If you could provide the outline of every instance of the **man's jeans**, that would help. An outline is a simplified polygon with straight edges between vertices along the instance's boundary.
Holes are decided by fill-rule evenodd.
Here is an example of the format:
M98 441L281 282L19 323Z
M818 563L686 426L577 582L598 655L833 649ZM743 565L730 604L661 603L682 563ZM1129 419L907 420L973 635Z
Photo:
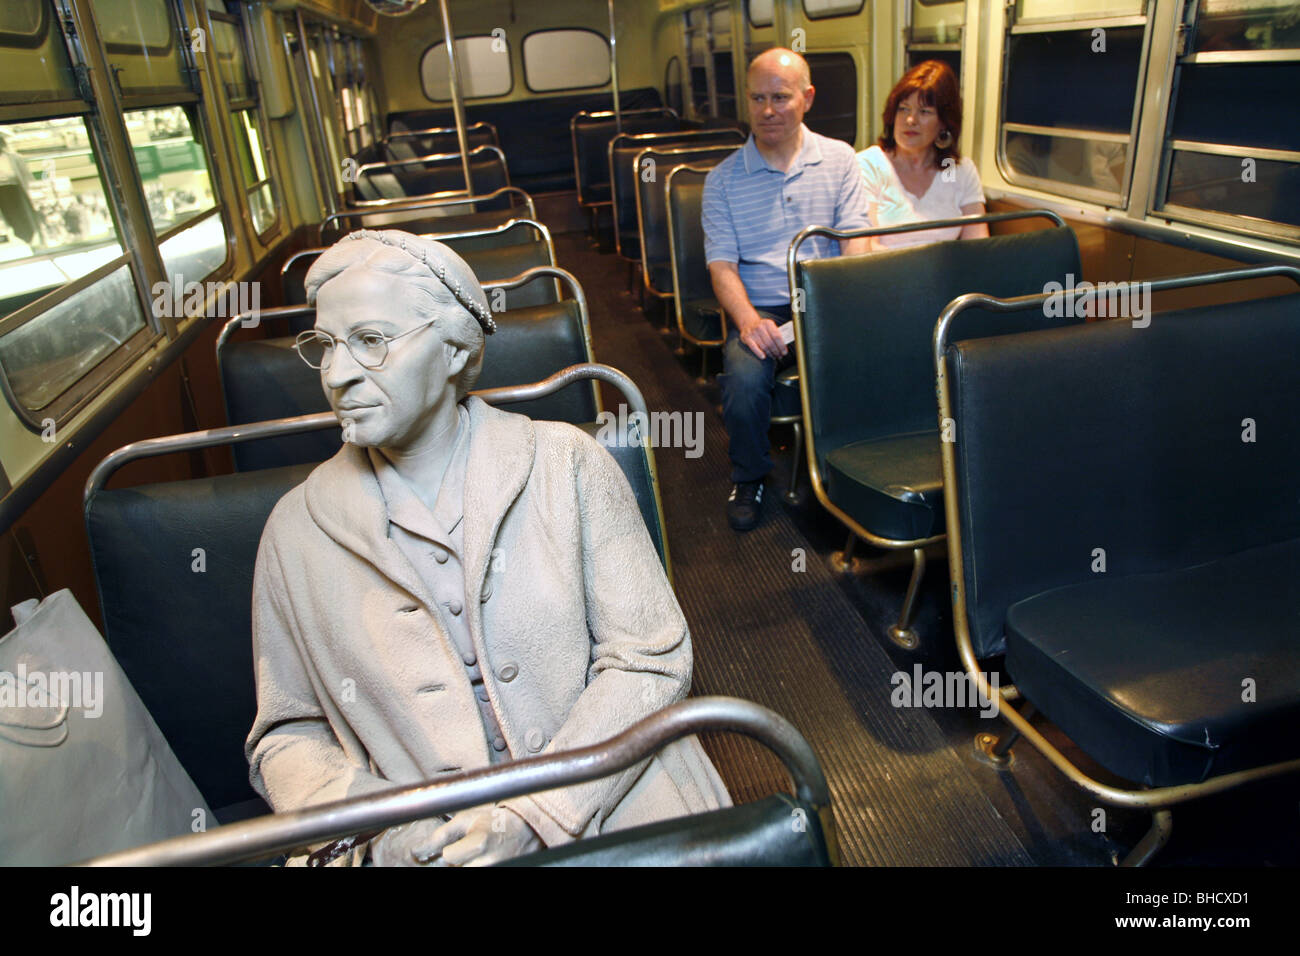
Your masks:
M759 359L740 339L734 326L729 329L723 352L725 372L719 379L722 391L723 416L729 439L729 453L732 465L731 478L733 483L762 480L772 468L768 435L775 375L797 362L794 344L789 345L786 356L778 360L770 358ZM757 306L758 312L780 325L791 318L789 306Z

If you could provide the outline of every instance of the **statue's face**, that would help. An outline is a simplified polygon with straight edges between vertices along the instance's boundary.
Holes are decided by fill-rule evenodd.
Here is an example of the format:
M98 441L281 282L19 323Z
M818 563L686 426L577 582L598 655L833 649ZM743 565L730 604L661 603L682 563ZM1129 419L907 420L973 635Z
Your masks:
M360 446L405 450L420 440L442 402L456 402L455 388L449 379L463 368L466 352L445 342L416 304L428 299L405 277L354 266L328 281L318 291L316 329L343 341L363 330L396 339L387 344L387 356L379 368L368 368L358 362L351 349L337 343L329 368L321 371L322 386L344 430L344 439Z

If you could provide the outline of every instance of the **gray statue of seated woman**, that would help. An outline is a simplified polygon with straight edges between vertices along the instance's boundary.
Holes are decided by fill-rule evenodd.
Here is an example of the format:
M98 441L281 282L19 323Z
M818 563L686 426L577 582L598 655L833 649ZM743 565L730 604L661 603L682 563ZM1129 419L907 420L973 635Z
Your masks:
M253 622L258 714L246 744L251 783L277 812L352 797L543 753L571 750L604 740L687 695L692 669L690 634L618 464L593 439L569 424L532 421L467 396L481 368L485 334L495 330L485 295L469 267L444 245L403 232L353 232L322 255L306 277L308 300L317 306L316 325L295 345L306 362L320 370L322 385L344 429L345 446L277 504L261 539L255 572ZM694 737L616 776L390 829L369 843L369 857L378 864L484 865L586 836L730 805L723 782ZM362 862L364 845L338 862Z

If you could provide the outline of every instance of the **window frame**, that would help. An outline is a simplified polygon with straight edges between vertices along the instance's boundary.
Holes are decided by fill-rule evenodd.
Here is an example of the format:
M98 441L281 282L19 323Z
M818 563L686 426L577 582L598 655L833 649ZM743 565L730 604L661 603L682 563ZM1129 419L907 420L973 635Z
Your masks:
M475 96L467 96L462 92L462 101L479 100L487 100L510 96L515 89L516 79L509 39L504 41L507 45L506 57L509 67L510 85L506 92ZM451 103L453 98L435 98L431 96L424 83L424 73L423 66L425 58L437 46L446 44L445 39L439 38L429 45L419 56L421 92L430 103L444 104ZM493 34L473 33L475 34L458 35L453 38L453 42L476 38L494 39Z
M240 163L236 155L230 155L236 179L240 182L244 202L241 213L251 232L264 247L279 232L283 217L280 191L275 181L272 151L266 122L261 105L261 80L252 51L251 37L245 16L231 13L224 3L226 14L218 14L205 4L204 10L209 22L209 36L213 38L212 55L216 58L215 30L210 29L213 21L228 23L234 27L237 41L243 44L244 63L253 96L232 100L221 75L219 65L214 75L214 85L220 87L219 95L231 123L230 137L244 136L242 129L236 129L238 113L251 110L257 124L260 148L267 174L265 178L249 185L243 185ZM267 185L270 190L273 215L271 223L263 230L258 230L252 216L252 193ZM238 150L238 145L231 141L231 150ZM248 143L249 150L253 150L253 143Z
M1086 19L1056 17L1016 22L1014 4L1008 7L1009 14L1004 24L1001 64L1001 87L999 91L995 159L998 170L1005 182L1051 194L1098 204L1110 208L1128 211L1131 200L1135 164L1139 148L1139 135L1149 67L1153 26L1151 14L1153 0L1144 0L1144 13L1140 16L1105 17ZM1005 120L1011 64L1010 47L1014 36L1033 33L1061 33L1134 26L1143 27L1128 135L1066 127L1039 127L1032 124L1009 123ZM1007 132L1127 144L1124 173L1117 192L1024 174L1015 170L1007 156Z
M594 34L601 39L608 55L610 38L598 30L588 27L545 27L530 31L523 36L519 44L521 72L526 91L542 95L562 94L567 92L604 89L611 86L613 81L612 69L609 76L603 83L590 85L552 88L541 90L534 88L529 81L525 52L528 39L535 35L554 32L580 32ZM610 60L606 55L606 64Z
M1281 48L1273 50L1237 50L1196 52L1195 47L1196 30L1199 25L1200 2L1188 0L1183 9L1183 16L1176 24L1178 45L1174 51L1169 93L1165 99L1158 164L1153 188L1148 200L1148 215L1174 222L1181 222L1272 241L1295 242L1300 240L1300 225L1286 223L1179 204L1167 201L1175 152L1291 162L1300 170L1300 151L1174 139L1173 126L1185 66L1209 67L1267 62L1295 62L1300 74L1300 48Z

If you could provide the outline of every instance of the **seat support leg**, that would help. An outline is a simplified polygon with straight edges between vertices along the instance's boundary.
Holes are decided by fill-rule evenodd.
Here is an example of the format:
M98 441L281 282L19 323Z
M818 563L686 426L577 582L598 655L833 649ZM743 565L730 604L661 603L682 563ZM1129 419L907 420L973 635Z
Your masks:
M800 500L797 487L800 470L800 464L803 453L803 435L802 422L796 421L792 423L794 438L792 453L791 475L785 499L788 504L797 505Z
M926 560L924 548L913 548L913 570L897 623L888 629L889 637L894 643L908 650L915 650L919 645L919 639L915 631L911 626L919 591L919 586L924 575Z
M856 541L856 535L850 530L845 546L842 551L832 553L829 564L834 572L843 574L852 572L854 567L853 551Z
M985 732L976 735L975 740L976 755L985 762L997 767L1005 767L1010 765L1012 758L1011 749L1021 736L1020 731L1012 727L1000 736ZM1032 703L1026 702L1019 712L1021 717L1027 721L1032 719L1037 710ZM999 706L1009 706L1003 701L999 701Z
M1167 844L1172 832L1172 811L1168 808L1153 810L1151 827L1139 842L1118 865L1122 867L1137 867L1144 866Z

